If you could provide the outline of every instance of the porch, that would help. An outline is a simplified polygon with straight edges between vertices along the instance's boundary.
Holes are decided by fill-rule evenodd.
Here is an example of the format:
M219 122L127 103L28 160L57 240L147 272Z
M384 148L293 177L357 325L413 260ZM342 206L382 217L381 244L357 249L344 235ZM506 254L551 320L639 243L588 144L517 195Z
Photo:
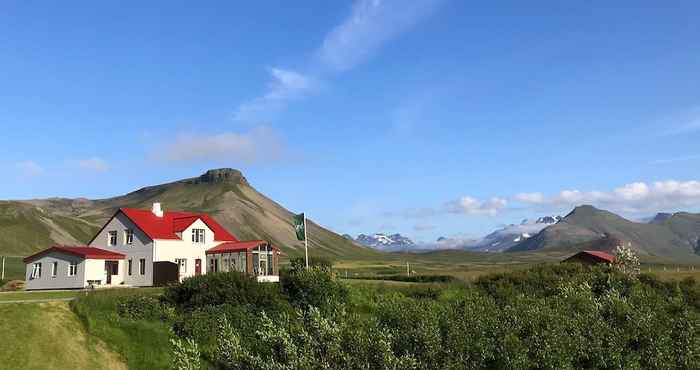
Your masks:
M257 241L235 242L229 242L225 243L206 251L207 259L207 273L235 271L243 272L257 276L258 282L279 282L279 249L266 241L256 240Z

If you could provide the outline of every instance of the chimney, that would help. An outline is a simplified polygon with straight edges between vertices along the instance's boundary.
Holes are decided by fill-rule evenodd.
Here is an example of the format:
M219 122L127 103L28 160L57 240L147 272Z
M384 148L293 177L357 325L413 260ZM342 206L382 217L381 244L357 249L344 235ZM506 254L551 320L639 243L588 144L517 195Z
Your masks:
M160 218L163 217L163 212L161 208L161 203L153 203L152 210L152 212L155 216Z

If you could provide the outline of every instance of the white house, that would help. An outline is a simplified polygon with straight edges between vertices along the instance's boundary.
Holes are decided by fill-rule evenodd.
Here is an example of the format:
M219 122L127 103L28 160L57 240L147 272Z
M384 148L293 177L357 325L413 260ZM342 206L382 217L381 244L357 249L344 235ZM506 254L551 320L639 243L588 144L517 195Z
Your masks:
M278 282L279 249L264 240L239 241L209 215L186 212L164 212L159 203L154 203L151 210L124 208L118 210L85 247L55 246L25 258L27 289L48 289L81 288L88 286L158 286L180 280L186 277L220 271L239 271L256 275L259 281Z

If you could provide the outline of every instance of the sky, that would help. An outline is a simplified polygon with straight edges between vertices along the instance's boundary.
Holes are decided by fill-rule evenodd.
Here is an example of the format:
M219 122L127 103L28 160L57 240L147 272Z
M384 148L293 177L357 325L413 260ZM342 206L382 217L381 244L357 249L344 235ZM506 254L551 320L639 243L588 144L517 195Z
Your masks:
M159 2L77 2L6 1L0 9L0 163L5 169L0 186L0 199L23 199L59 196L101 198L124 194L141 187L199 175L209 168L239 168L255 188L286 207L340 233L400 233L426 243L439 237L478 238L503 225L546 215L566 214L577 204L591 204L637 220L660 211L700 211L700 3L693 1L484 2L480 4L454 0L357 0L353 1Z

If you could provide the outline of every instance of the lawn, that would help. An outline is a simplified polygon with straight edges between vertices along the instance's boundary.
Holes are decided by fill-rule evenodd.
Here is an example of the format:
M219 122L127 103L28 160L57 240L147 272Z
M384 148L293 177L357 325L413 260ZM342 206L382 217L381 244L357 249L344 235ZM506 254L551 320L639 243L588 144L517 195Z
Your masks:
M25 265L21 257L11 256L6 258L5 267L5 281L16 280L25 280Z
M0 304L0 329L3 344L0 348L0 369L100 369L127 369L119 355L109 350L101 340L87 336L79 320L70 310L67 302L44 303Z
M85 293L82 291L74 290L62 291L28 291L6 292L0 292L0 303L5 301L28 300L38 300L59 299L72 298Z

